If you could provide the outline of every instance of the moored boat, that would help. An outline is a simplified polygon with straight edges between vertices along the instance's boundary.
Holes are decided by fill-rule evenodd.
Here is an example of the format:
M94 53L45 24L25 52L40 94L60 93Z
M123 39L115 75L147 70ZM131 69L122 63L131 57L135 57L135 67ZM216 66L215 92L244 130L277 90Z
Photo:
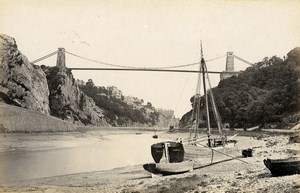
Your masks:
M282 176L287 175L300 174L300 157L290 157L292 158L282 159L264 159L263 161L265 165L271 172L273 176Z

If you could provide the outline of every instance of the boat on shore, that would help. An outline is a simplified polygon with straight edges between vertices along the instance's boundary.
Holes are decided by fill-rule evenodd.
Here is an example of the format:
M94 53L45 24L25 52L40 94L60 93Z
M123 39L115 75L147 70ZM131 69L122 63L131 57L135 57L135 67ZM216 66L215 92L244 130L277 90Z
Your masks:
M199 67L198 80L196 89L196 93L193 100L192 121L193 125L190 131L190 135L187 140L188 144L195 146L201 146L209 149L216 148L221 148L230 144L234 145L238 142L235 140L229 140L226 135L224 135L222 131L223 129L221 118L218 111L212 90L205 61L202 54L202 43L201 46L201 59ZM151 153L155 163L151 164L145 164L144 169L152 173L157 174L177 174L187 172L193 170L193 162L184 160L184 154L183 141L181 138L178 142L171 141L167 141L151 145ZM209 102L211 103L212 111L219 129L219 133L217 137L213 136L211 130L209 112ZM199 143L203 140L198 138L198 132L200 128L201 123L206 122L207 132L207 139L204 140L208 142L206 145ZM200 94L201 86L201 79L203 82L203 87L204 93L202 99ZM171 124L169 129L169 133L175 130L174 127L175 124ZM208 91L206 88L206 78L210 89ZM201 115L200 111L205 111L205 116ZM213 162L213 150L211 156L211 162ZM207 119L204 121L199 118ZM230 137L232 138L236 136Z
M158 175L168 175L184 173L193 170L193 162L191 161L184 161L184 149L182 143L178 142L170 141L166 141L164 142L156 143L151 146L151 154L155 162L156 163L152 163L144 164L143 166L145 170L153 174Z
M185 162L171 163L152 163L144 164L143 166L145 170L155 175L163 175L161 176L167 175L180 174L188 172L193 170L193 162L191 161L183 161Z
M283 176L287 175L300 174L300 157L289 157L291 158L283 159L264 159L263 161L265 165L271 172L273 176Z

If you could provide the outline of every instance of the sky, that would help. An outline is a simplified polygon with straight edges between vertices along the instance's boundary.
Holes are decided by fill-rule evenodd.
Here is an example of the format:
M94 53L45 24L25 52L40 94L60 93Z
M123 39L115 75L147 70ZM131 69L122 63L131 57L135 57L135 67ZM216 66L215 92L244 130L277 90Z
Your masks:
M292 49L300 45L300 1L241 1L161 0L154 1L136 0L111 1L103 0L53 0L49 1L33 0L0 0L0 32L16 39L19 50L32 61L55 51L61 46L72 53L95 60L114 64L139 67L161 67L193 63L200 61L200 41L202 41L204 58L207 60L225 55L229 51L233 51L235 55L253 63L261 61L265 57L277 56L282 58ZM154 107L174 110L176 117L180 117L191 109L190 99L196 91L197 74L183 73L143 72L93 71L73 71L74 78L86 81L91 78L96 86L117 86L126 95L135 96L147 102L151 102ZM66 54L66 61L67 67L107 67L107 66L82 60ZM207 63L208 70L221 71L225 70L226 57ZM55 66L56 60L55 56L36 64L42 65ZM235 60L235 70L243 70L247 68L247 64ZM210 78L213 86L217 86L220 79L218 74L211 74ZM197 70L199 66L193 66L182 69L189 70Z

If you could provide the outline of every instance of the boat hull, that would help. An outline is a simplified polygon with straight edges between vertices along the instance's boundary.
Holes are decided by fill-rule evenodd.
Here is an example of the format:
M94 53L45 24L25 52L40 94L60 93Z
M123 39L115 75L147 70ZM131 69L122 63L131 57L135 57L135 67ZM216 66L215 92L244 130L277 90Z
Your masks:
M175 142L170 141L166 142L162 142L154 144L151 147L151 154L153 158L156 163L159 163L162 158L166 147L165 148L165 143L167 143L169 144L168 148L169 158L169 162L172 163L182 162L184 158L184 149L182 144L178 142Z
M144 164L143 166L145 170L154 174L170 175L175 174L179 174L188 172L193 170L193 162L191 161L182 161L184 162L174 163L154 163Z
M283 176L287 175L300 174L300 158L296 157L291 157L293 158L283 159L265 159L263 160L265 165L271 172L273 176Z

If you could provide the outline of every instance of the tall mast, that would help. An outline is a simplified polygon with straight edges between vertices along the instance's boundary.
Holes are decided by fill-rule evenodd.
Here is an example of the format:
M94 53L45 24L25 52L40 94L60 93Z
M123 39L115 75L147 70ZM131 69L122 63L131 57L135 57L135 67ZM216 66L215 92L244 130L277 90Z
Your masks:
M205 99L206 115L206 124L207 128L208 142L208 146L211 147L211 139L210 141L211 134L210 121L208 105L208 97L206 89L205 72L205 61L203 57L202 41L201 44L201 62L202 70L203 86Z

